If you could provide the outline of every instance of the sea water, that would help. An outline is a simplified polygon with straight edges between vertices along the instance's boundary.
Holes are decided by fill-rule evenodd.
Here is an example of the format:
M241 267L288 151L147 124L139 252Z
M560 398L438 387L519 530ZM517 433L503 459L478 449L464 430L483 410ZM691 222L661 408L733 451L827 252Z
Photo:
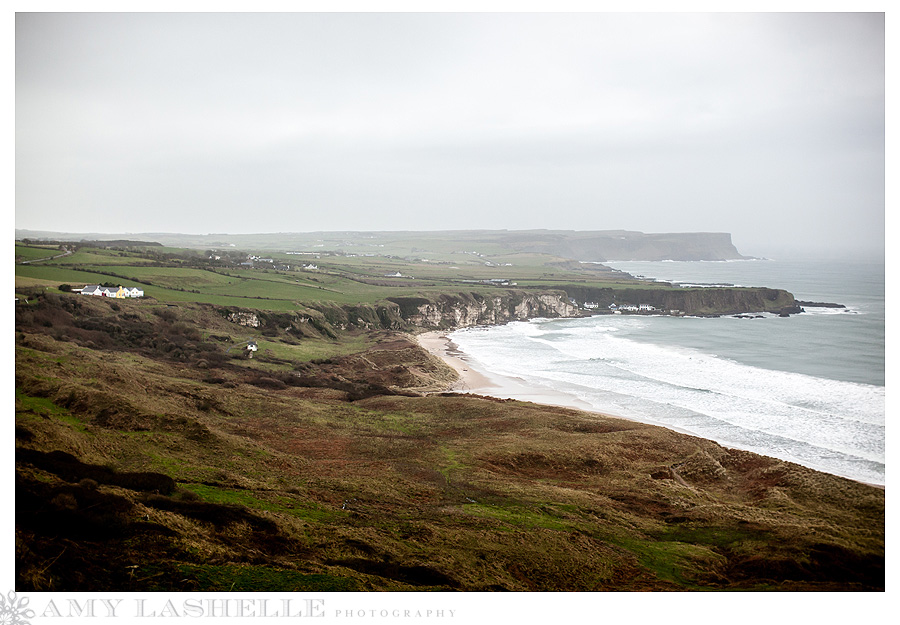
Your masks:
M724 445L752 451L865 482L884 484L885 443L884 264L756 260L720 262L637 262L603 263L635 275L681 284L702 285L766 286L790 290L798 300L844 304L846 308L805 307L806 312L788 317L766 314L749 319L730 316L707 318L652 315L600 315L578 319L540 319L491 327L470 328L452 333L451 338L477 368L523 380L530 386L564 393L590 405L596 411L652 423L714 440Z

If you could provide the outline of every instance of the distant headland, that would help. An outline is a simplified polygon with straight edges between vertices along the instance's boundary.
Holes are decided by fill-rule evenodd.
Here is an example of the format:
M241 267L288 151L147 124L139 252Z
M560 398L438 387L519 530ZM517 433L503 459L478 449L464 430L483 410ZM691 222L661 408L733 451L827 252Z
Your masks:
M224 234L132 233L125 234L75 233L23 230L16 229L16 239L91 241L134 239L157 242L167 246L204 248L252 246L257 249L347 249L361 246L410 244L412 251L416 248L431 249L436 242L442 247L455 242L498 248L517 253L545 254L578 261L651 261L670 260L693 261L717 261L750 258L739 253L732 242L730 233L697 232L689 233L648 233L624 230L581 231L567 230L470 230L448 231L359 231L292 233Z

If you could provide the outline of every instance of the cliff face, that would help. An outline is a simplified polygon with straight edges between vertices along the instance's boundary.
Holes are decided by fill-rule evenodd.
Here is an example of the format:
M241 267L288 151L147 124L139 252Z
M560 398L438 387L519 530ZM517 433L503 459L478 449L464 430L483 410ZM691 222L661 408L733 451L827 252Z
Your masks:
M796 301L791 293L782 289L760 288L703 288L641 289L637 288L611 289L607 288L601 289L568 285L563 287L568 295L580 303L589 301L596 302L602 310L614 303L618 306L648 304L663 310L676 310L692 315L730 314L754 312L799 312Z
M649 304L662 311L676 310L689 315L709 315L757 312L800 312L792 294L784 290L763 288L702 288L690 289L668 288L594 288L575 285L565 285L554 291L507 290L487 296L476 293L436 294L432 297L394 297L381 304L345 306L321 302L311 305L302 312L282 313L223 309L223 314L229 321L259 329L264 335L268 332L287 331L298 337L321 337L336 338L339 331L351 329L375 330L379 329L408 330L415 328L449 329L483 325L492 325L534 318L571 318L591 314L580 307L586 302L596 302L601 312L606 312L610 304L625 305Z
M599 261L618 260L622 261L701 260L725 260L746 258L734 247L729 233L671 233L651 234L629 231L557 232L550 231L537 233L508 233L505 240L511 247L527 252L545 253L581 261Z
M541 317L574 317L580 315L579 309L570 303L565 293L556 292L534 293L518 291L508 291L501 296L485 297L475 294L442 295L435 301L409 302L396 297L393 301L401 306L401 314L405 320L414 325L427 328L454 328L505 323L510 321Z
M379 329L410 330L415 328L446 329L498 324L539 317L551 318L580 316L586 313L570 302L564 291L532 292L521 290L510 290L487 297L476 293L437 294L433 297L394 297L381 304L371 305L342 306L323 302L312 304L301 312L284 313L222 309L222 315L231 322L259 329L262 334L285 331L299 337L321 337L336 338L339 331L351 329L375 330Z

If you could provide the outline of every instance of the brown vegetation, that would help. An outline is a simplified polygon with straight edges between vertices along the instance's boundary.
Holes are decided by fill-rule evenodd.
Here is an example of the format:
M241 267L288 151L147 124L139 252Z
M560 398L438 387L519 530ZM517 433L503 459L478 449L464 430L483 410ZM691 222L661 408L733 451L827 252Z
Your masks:
M454 373L399 333L371 334L371 348L356 354L304 362L260 353L251 360L233 359L228 349L241 338L238 327L212 306L156 308L124 301L117 312L104 301L61 295L16 307L16 590L569 590L879 590L884 588L884 490L652 426L574 410L472 396L423 393L443 388ZM286 345L307 340L282 329L271 338Z

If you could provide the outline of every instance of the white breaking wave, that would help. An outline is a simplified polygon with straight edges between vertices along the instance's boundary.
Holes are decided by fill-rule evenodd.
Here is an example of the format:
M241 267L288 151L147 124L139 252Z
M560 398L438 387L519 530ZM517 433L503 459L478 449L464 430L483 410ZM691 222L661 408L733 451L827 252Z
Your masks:
M720 442L860 480L878 483L884 482L884 387L751 366L697 350L642 342L628 338L629 331L640 329L653 320L607 316L580 320L540 320L456 332L451 336L460 349L489 370L566 393L590 404L595 410L666 426Z
M821 315L836 315L861 314L861 310L857 307L847 306L843 308L823 307L802 306L805 312L802 314Z

